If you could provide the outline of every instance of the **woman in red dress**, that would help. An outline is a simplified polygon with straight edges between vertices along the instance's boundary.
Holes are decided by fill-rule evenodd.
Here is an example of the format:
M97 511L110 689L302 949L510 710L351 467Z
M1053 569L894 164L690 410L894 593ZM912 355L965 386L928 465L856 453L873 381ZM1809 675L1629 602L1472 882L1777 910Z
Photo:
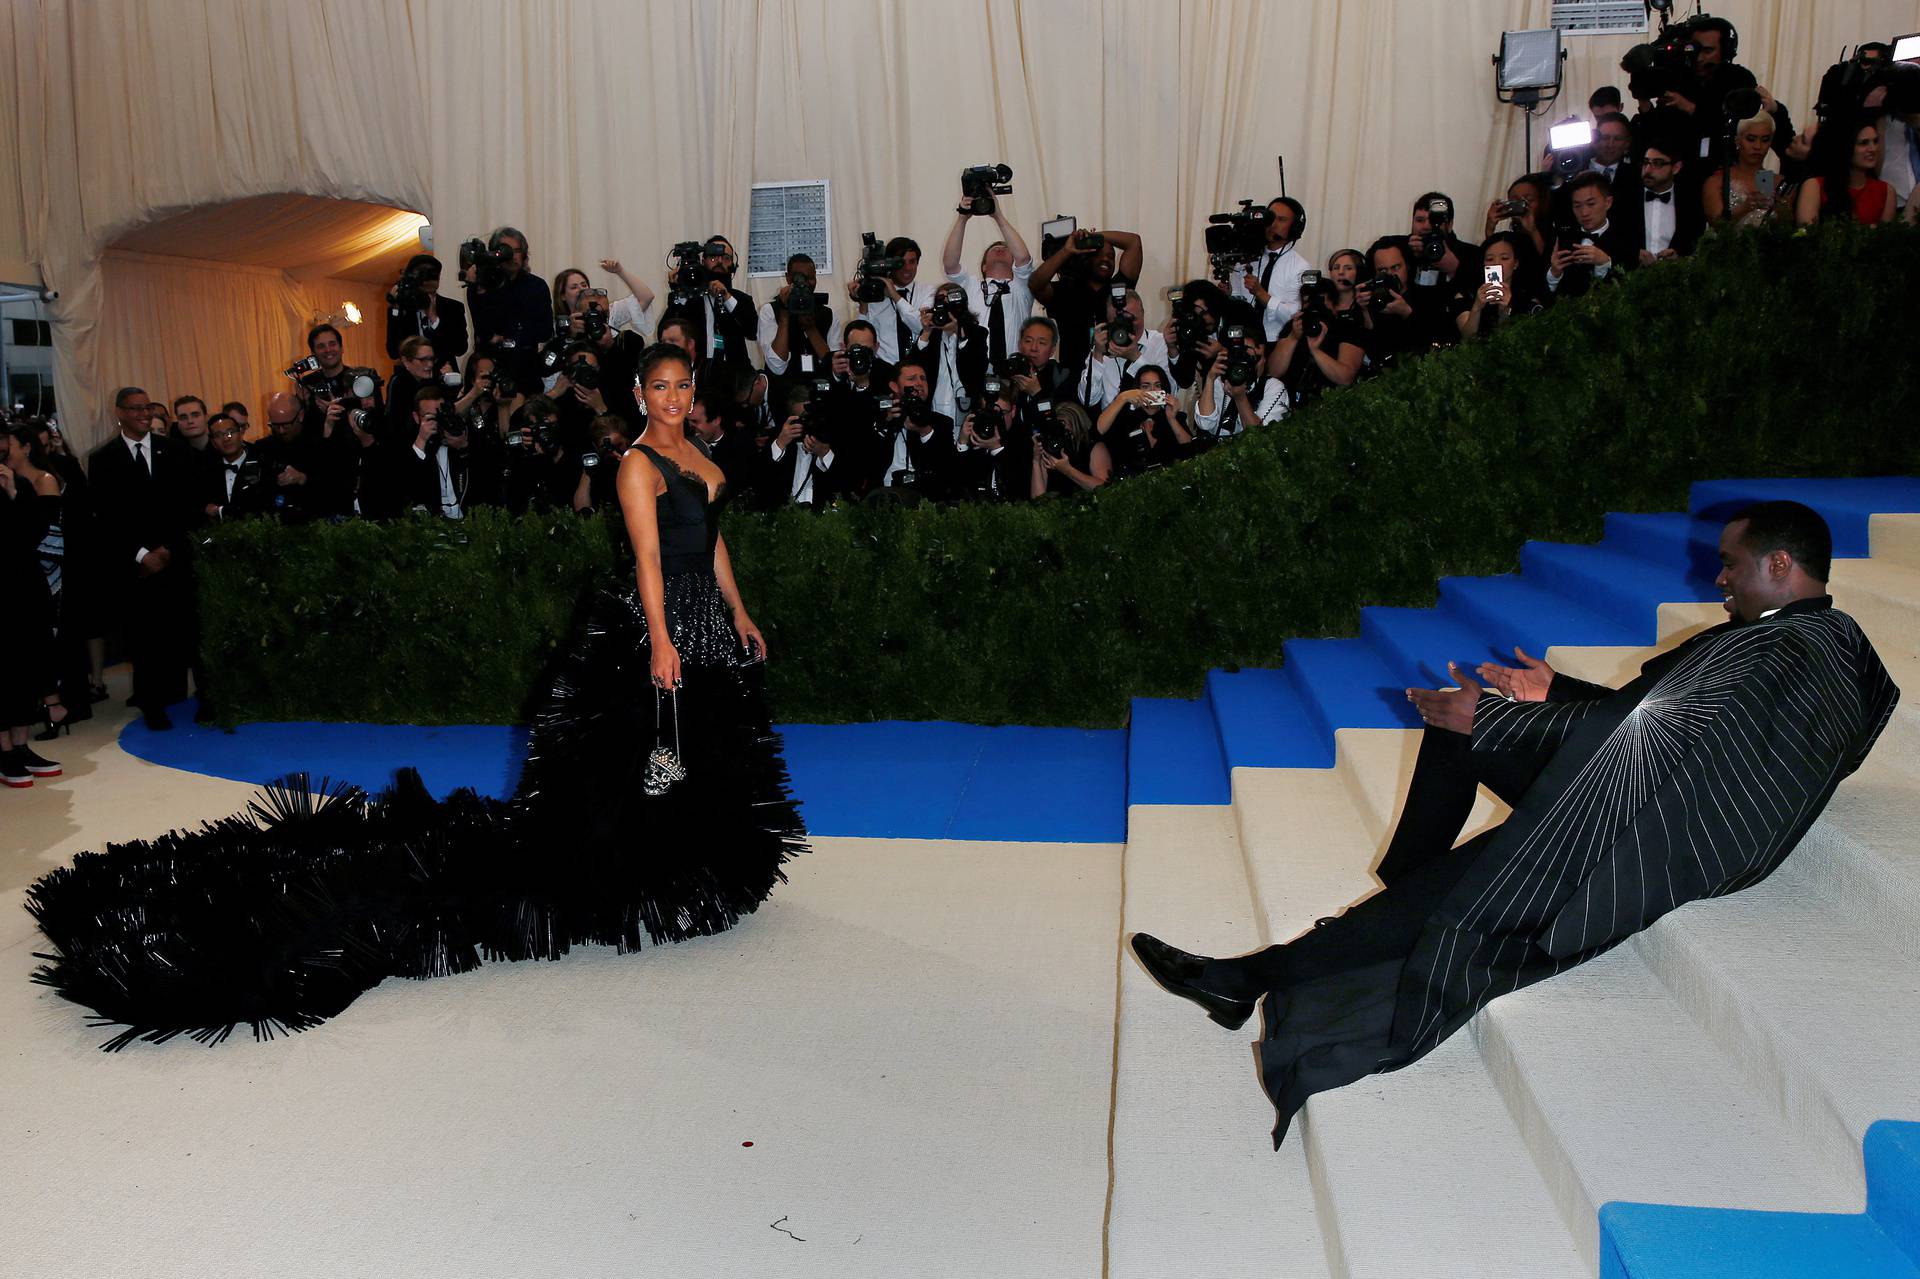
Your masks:
M1882 145L1878 121L1869 118L1857 120L1837 119L1824 123L1815 138L1811 161L1815 175L1801 185L1796 202L1796 222L1803 227L1827 219L1850 219L1865 225L1877 225L1893 221L1896 207L1892 186L1875 175L1880 165Z

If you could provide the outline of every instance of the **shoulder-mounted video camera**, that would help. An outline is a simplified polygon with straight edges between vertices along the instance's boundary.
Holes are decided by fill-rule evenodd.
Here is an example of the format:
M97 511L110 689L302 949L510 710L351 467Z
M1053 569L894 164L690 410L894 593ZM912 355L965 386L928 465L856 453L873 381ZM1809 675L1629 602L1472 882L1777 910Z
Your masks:
M961 177L962 190L969 212L975 215L990 216L996 211L995 195L1011 194L1012 169L1006 164L971 166L963 170Z

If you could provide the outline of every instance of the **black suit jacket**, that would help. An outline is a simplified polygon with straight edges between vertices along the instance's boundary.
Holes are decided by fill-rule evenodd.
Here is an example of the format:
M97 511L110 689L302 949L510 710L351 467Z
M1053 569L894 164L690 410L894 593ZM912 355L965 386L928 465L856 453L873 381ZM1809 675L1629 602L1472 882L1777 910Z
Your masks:
M984 383L987 375L989 336L985 328L976 324L961 329L954 366L969 403L979 405L984 395ZM915 348L912 358L927 370L930 398L937 395L946 376L946 363L933 339L945 338L946 334L935 334L928 330L928 345ZM1062 369L1069 383L1074 375L1071 370Z
M242 455L231 497L226 488L226 464L216 453L199 454L200 473L197 478L198 490L194 504L201 521L211 522L267 513L274 508L271 481L256 447L251 447ZM218 515L206 516L208 507L219 507Z
M431 343L437 367L454 363L467 352L470 342L466 306L458 300L442 296L437 299L438 325L425 334ZM421 334L421 313L413 310L401 311L389 306L386 339L386 351L389 358L398 359L401 342Z
M1671 200L1675 216L1674 233L1670 247L1683 256L1691 253L1705 230L1705 217L1700 198L1700 183L1688 180L1691 166L1682 169L1671 193ZM1638 250L1646 246L1645 211L1648 202L1643 186L1624 195L1616 195L1612 211L1614 220L1629 228Z
M1599 236L1582 235L1570 243L1577 245L1590 240L1608 255L1612 263L1605 280L1615 280L1621 273L1638 268L1640 245L1633 232L1612 217ZM1556 297L1563 299L1582 296L1596 286L1596 278L1591 267L1578 266L1569 270L1555 291Z
M89 456L88 473L102 550L109 574L131 580L137 573L137 553L142 549L167 548L176 564L190 554L190 530L195 523L195 499L201 493L202 463L198 455L163 437L147 436L153 458L151 476L137 464L119 430Z
M760 467L762 455L756 447L752 431L736 424L709 451L713 459L722 470L728 499L752 503L761 485Z
M736 304L732 310L719 312L719 331L724 340L724 347L719 358L745 366L751 366L751 350L758 337L758 321L757 310L750 295L738 289L728 289ZM684 307L669 306L662 318L683 318L693 326L697 349L705 359L708 337L706 293L702 292Z

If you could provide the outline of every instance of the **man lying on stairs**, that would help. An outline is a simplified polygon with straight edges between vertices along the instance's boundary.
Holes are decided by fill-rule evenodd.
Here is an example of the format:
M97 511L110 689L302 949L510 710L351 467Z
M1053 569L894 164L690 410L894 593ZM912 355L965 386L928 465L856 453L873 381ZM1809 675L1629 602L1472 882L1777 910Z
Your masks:
M1164 988L1200 1004L1217 1023L1238 1029L1266 997L1265 1032L1259 1046L1263 1085L1277 1108L1276 1147L1309 1095L1420 1059L1494 998L1595 957L1687 901L1735 892L1770 875L1820 813L1840 780L1858 768L1891 714L1899 694L1863 632L1827 594L1832 535L1821 515L1797 502L1764 502L1739 513L1721 532L1719 585L1731 618L1645 663L1640 676L1618 691L1574 679L1522 654L1522 667L1480 666L1491 692L1450 664L1459 689L1406 691L1427 724L1403 812L1377 873L1385 889L1287 943L1234 959L1190 955L1142 932L1131 939L1138 960ZM1482 782L1513 807L1504 823L1454 849Z

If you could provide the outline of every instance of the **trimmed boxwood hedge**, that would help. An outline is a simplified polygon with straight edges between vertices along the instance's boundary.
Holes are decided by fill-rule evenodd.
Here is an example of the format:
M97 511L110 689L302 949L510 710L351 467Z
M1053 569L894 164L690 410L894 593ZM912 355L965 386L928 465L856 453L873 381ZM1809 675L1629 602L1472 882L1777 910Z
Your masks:
M1134 695L1194 695L1209 666L1277 665L1287 637L1354 633L1363 604L1430 605L1440 575L1511 571L1524 539L1592 540L1606 511L1681 509L1691 480L1734 475L1892 474L1914 470L1920 405L1913 316L1920 233L1839 226L1808 234L1714 236L1692 259L1633 274L1587 298L1324 399L1298 415L1179 465L1079 498L1030 504L730 514L724 529L745 594L773 652L769 672L778 716L798 723L934 717L984 723L1117 726ZM201 561L202 633L226 714L239 719L347 719L392 722L499 722L518 716L550 651L565 636L583 587L608 573L614 556L606 522L482 512L459 524L429 519L284 528L262 520L215 531Z

